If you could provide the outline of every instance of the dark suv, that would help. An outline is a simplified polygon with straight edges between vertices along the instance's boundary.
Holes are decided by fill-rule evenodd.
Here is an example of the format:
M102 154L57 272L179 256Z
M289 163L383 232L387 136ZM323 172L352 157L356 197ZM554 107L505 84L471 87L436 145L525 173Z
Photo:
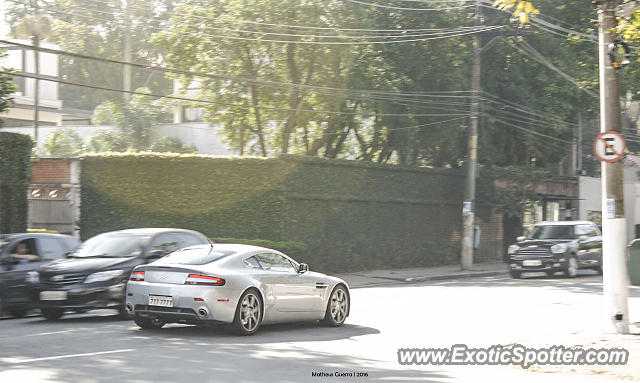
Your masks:
M580 269L593 269L602 274L602 242L601 233L597 225L589 221L560 221L558 222L543 222L536 224L528 236L517 237L517 243L508 247L510 273L513 278L519 278L523 272L546 272L549 276L561 270L567 277L575 277Z
M46 233L15 233L0 235L0 317L4 311L14 317L24 316L29 309L33 307L33 303L30 299L29 288L38 268L55 260L63 258L65 254L79 245L80 241L72 236Z
M126 317L126 311L124 307L126 283L134 267L157 259L176 250L189 246L209 243L208 239L201 233L189 230L177 229L146 228L125 230L103 233L88 239L64 259L49 264L38 269L38 281L34 285L33 294L44 317L50 320L58 319L67 310L82 312L89 309L108 308L117 309L122 317Z

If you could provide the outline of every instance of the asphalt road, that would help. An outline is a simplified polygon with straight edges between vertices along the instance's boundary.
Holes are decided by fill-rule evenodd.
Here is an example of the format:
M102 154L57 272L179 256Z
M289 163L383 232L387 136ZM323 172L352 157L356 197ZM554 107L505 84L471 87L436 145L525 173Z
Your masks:
M131 321L118 320L114 312L103 310L65 316L59 321L49 322L40 317L0 320L0 382L325 382L412 381L445 382L511 381L526 382L595 382L612 381L612 377L583 375L544 374L526 371L516 366L403 366L398 364L397 348L449 347L460 342L474 348L519 343L533 346L540 340L560 339L567 334L600 327L601 277L585 273L576 279L538 277L516 280L504 277L491 277L356 289L352 290L352 313L342 328L327 328L310 323L265 326L255 336L243 337L230 334L225 328L203 328L181 325L168 325L157 331L141 330ZM632 287L630 302L630 318L640 318L640 289ZM313 377L314 372L334 373L333 377ZM335 377L335 373L352 373L359 376ZM631 363L639 363L638 355L632 355Z

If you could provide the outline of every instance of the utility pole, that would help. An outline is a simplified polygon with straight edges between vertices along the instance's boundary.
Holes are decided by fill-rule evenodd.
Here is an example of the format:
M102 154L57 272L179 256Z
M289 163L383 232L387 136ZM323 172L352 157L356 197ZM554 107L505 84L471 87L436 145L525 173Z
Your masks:
M131 20L131 4L134 0L123 0L126 1L124 22L125 26L124 31L124 43L123 62L131 62L132 56L132 40L131 33L132 35ZM123 91L124 89L123 96L125 101L128 101L132 85L132 67L129 65L123 65Z
M33 0L34 12L34 32L32 36L32 44L34 47L33 51L34 59L34 69L36 77L34 81L34 140L37 148L38 142L39 111L39 56L40 36L42 26L39 17L39 11L38 0Z
M479 34L475 33L473 43L473 54L471 87L472 95L470 115L470 122L468 142L468 157L466 167L466 174L465 189L463 207L463 230L462 243L461 266L462 270L470 270L473 265L474 225L476 173L477 163L478 128L479 118L479 102L481 63L481 43ZM481 25L483 22L481 1L477 0L475 17L476 25Z
M624 208L623 185L623 164L621 160L614 162L602 162L602 179L603 267L604 329L605 333L629 334L628 308L628 274L626 258L626 222ZM594 2L598 7L599 45L600 114L600 132L611 131L621 132L621 114L618 77L608 55L614 37L611 32L617 23L615 15L617 0L599 0Z

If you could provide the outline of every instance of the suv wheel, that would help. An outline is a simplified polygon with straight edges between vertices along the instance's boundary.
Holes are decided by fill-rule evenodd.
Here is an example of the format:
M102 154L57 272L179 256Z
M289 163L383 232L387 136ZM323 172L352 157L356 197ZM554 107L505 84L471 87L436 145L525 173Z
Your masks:
M510 272L511 277L515 279L519 279L521 276L521 272L517 270L511 269Z
M577 276L578 272L578 262L575 256L570 256L572 257L569 257L565 266L564 273L566 277L573 278Z

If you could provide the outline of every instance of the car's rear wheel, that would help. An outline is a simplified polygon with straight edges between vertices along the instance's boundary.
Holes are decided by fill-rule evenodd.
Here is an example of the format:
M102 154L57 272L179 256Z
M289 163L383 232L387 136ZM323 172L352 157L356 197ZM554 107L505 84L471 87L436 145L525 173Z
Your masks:
M331 293L327 306L324 319L321 321L324 325L336 327L343 324L349 312L350 305L349 296L344 286L338 284Z
M44 317L48 320L56 320L60 318L64 313L64 309L41 309L41 312Z
M547 276L553 276L555 273L555 271L547 271L545 272Z
M233 327L236 333L242 335L253 335L258 329L262 320L262 302L258 292L254 289L249 289L243 293L239 300L236 311L233 323Z
M575 256L570 256L572 257L569 257L565 266L564 273L566 277L573 278L577 276L578 272L578 264L577 260Z
M510 272L511 277L515 279L519 279L521 276L521 272L516 270L511 269Z
M165 324L163 321L156 317L157 318L149 318L137 316L134 319L134 321L137 325L143 329L158 329L162 328Z

